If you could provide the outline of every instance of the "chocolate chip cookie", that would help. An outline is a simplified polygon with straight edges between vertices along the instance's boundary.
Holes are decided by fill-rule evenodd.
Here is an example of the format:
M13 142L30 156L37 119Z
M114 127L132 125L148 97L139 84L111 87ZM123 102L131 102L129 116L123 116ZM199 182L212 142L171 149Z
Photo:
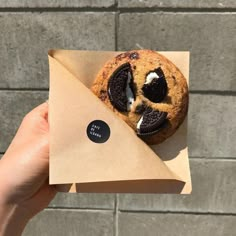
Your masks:
M186 80L181 72L175 65L162 55L154 51L148 50L136 50L120 54L105 64L98 74L91 89L101 100L130 126L132 127L139 137L149 144L156 144L162 142L173 134L174 134L183 121L187 113L188 107L188 86Z

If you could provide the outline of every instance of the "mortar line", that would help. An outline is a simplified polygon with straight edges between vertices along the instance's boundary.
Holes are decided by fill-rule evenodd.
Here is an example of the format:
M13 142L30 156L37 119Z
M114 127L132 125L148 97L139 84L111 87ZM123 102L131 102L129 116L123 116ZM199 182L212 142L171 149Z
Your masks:
M119 14L120 14L118 10L115 15L115 51L118 51L118 37L119 23Z
M119 4L114 4L114 5L107 7L0 7L0 12L37 12L41 13L42 12L102 12L110 12L119 11L122 13L131 13L129 14L138 13L161 13L159 12L179 13L227 13L225 14L231 13L229 14L234 13L236 12L236 8L235 7L231 8L230 7L222 8L215 8L217 7L209 8L197 8L191 7L193 8L175 7L177 8L169 7L131 7L133 8L127 7L120 7L116 6Z
M110 212L114 209L110 208L103 208L83 207L85 208L81 207L78 208L71 206L72 207L68 206L49 206L45 209L49 209L62 210L64 209L69 210L76 210L81 211L79 210L86 211L108 211Z
M215 90L190 90L190 94L206 94L206 95L210 94L214 95L229 96L234 96L236 95L236 91L222 90L223 91Z
M201 161L203 160L218 161L236 161L236 157L214 157L200 156L202 157L196 156L189 156L189 159L192 160L197 160ZM6 153L1 151L0 154L0 155L4 155ZM108 210L111 208L101 208L102 209ZM100 208L96 208L96 209L100 209ZM93 209L95 208L90 208Z
M157 13L163 12L170 13L226 13L226 14L230 13L234 13L236 12L236 8L193 8L195 7L191 8L177 7L176 8L170 7L144 7L140 8L136 7L131 8L121 7L117 9L119 9L121 13Z
M53 210L60 211L72 211L77 212L75 211L80 212L98 212L102 213L101 212L111 213L114 211L111 209L103 209L87 208L83 208L85 209L79 208L65 208L67 207L63 208L65 207L55 208L48 207L46 208L45 209L45 210L50 211L55 211Z
M151 210L141 210L143 209L131 210L122 209L118 211L120 212L127 213L135 213L140 214L144 213L151 214L172 214L176 215L176 214L193 215L207 215L224 216L236 216L236 213L228 212L229 213L223 212L205 212L185 211L171 211Z
M206 157L202 156L201 157L195 156L189 156L190 160L192 159L193 160L207 160L222 161L227 161L231 160L232 161L236 161L236 157L210 157L204 156Z
M48 93L49 89L50 88L27 88L21 87L23 88L0 88L0 91L47 91Z
M67 12L97 12L101 13L106 12L112 12L117 11L117 8L113 5L114 6L106 7L14 7L0 8L0 12L18 12L22 13L29 12L40 12L38 13L47 12L62 12L60 13Z
M209 95L229 96L236 96L236 91L232 91L226 90L222 91L214 90L189 90L190 94ZM2 87L4 88L0 88L0 92L3 91L44 91L49 92L49 88L23 88L25 87L19 88L6 88ZM117 45L114 47L118 47ZM119 38L116 36L115 36L115 37Z
M114 220L114 235L117 236L119 235L118 230L118 195L116 192L115 197L115 210L114 208L115 212L114 210L115 215Z

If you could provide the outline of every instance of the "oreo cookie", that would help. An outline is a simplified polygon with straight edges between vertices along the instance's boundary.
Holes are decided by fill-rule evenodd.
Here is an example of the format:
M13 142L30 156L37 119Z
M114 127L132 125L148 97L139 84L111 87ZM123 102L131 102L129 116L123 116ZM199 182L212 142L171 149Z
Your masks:
M162 128L163 128L167 120L167 112L163 112L155 110L149 107L147 107L137 124L137 134L140 136L147 136L152 135L156 133Z
M110 101L115 108L121 112L125 112L129 111L132 105L135 100L134 85L132 72L131 67L129 63L126 63L117 68L117 69L111 76L108 83L108 94Z
M167 93L167 83L163 72L160 67L152 71L150 71L146 76L146 80L142 88L143 93L146 98L155 103L158 103L162 101L165 97Z

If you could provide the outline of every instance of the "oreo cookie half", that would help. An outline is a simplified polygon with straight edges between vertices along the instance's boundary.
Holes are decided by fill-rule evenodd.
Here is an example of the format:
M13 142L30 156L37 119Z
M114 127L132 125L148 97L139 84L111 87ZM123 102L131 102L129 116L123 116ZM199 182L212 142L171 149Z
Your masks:
M131 106L135 100L134 85L132 72L131 67L129 63L125 63L118 68L117 69L111 76L108 83L108 95L111 102L114 107L118 110L122 112L126 112L130 110Z
M152 135L158 132L164 126L166 122L167 112L161 112L153 109L149 107L147 107L143 114L143 115L140 119L137 124L137 134L140 136Z
M165 97L167 93L167 85L165 77L163 72L161 68L160 67L152 71L150 71L146 76L146 80L142 88L143 93L146 98L155 103L161 102Z

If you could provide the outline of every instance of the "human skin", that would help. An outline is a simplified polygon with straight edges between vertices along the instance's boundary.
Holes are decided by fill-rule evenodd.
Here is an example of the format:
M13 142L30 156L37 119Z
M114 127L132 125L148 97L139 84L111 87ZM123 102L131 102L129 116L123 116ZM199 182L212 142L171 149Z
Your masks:
M21 235L27 223L32 217L45 208L54 197L56 193L54 186L48 184L49 168L49 135L48 112L48 104L45 102L34 109L25 116L15 136L3 157L0 161L0 236Z

